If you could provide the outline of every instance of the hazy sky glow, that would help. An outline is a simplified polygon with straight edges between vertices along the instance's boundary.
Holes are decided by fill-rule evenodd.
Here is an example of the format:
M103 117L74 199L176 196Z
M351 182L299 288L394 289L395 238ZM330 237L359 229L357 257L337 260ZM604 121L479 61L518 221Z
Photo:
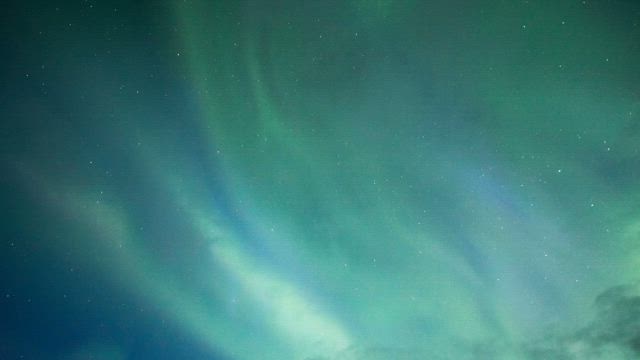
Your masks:
M11 48L4 67L2 139L2 206L0 358L59 359L295 359L629 359L640 354L640 70L640 6L632 1L478 1L217 1L191 0L161 3L97 2L10 4L2 26Z

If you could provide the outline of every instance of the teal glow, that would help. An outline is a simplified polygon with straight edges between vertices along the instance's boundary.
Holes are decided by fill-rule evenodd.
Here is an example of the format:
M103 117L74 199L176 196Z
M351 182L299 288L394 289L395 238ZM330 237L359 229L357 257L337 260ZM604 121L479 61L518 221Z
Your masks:
M24 129L5 131L10 187L27 210L15 211L17 233L42 242L25 243L30 262L9 251L10 265L28 272L34 288L51 289L40 278L50 270L64 279L42 298L57 305L57 315L83 310L114 319L113 328L128 326L136 336L100 333L56 351L60 358L153 358L151 349L169 347L185 358L198 355L221 359L628 359L639 353L638 284L640 261L640 125L639 71L640 8L631 2L475 3L401 1L279 2L274 3L190 0L164 5L139 5L150 12L141 20L137 9L99 10L124 24L123 34L107 19L103 28L83 18L76 21L87 33L50 30L51 53L60 55L19 81L28 82L55 65L61 86L56 97L24 96L15 113L26 118ZM104 33L119 40L96 44L91 36ZM74 52L77 47L99 55L84 57Z

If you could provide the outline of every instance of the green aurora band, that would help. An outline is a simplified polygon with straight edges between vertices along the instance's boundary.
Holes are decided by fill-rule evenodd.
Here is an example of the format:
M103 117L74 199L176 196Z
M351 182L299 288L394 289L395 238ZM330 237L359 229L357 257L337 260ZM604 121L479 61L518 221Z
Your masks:
M88 277L114 288L150 308L212 354L231 359L524 359L626 359L634 349L579 340L576 334L597 318L593 300L607 289L637 281L640 264L640 73L639 8L628 2L545 2L541 3L413 1L263 2L190 0L172 3L166 23L176 25L170 41L177 73L183 70L195 107L190 118L155 125L153 105L141 107L125 101L114 111L115 120L99 124L150 186L147 195L125 196L121 185L59 177L25 156L14 169L23 185L51 215L82 235L47 245L52 257L66 258L68 249L76 249L70 262L93 271ZM204 162L192 159L193 145L173 134L182 126L193 126L202 144ZM162 214L154 231L138 225L139 205ZM104 350L105 358L127 358L125 344L118 351ZM90 80L81 80L75 91L90 87Z

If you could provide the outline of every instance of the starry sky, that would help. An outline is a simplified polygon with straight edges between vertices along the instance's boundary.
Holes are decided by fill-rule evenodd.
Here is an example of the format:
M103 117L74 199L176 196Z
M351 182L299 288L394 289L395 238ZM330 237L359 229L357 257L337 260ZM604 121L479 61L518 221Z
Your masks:
M623 0L551 1L374 0L84 1L11 1L3 7L0 158L0 359L297 359L306 360L433 359L632 359L640 354L640 2Z

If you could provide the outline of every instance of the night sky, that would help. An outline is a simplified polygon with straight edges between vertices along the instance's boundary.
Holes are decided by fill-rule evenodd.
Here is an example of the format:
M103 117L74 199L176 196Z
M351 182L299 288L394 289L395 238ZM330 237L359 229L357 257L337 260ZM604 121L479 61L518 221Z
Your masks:
M512 359L615 360L640 357L640 2L619 0L555 1L370 0L320 1L94 1L10 1L2 7L2 77L0 91L0 359L222 359L229 360Z

